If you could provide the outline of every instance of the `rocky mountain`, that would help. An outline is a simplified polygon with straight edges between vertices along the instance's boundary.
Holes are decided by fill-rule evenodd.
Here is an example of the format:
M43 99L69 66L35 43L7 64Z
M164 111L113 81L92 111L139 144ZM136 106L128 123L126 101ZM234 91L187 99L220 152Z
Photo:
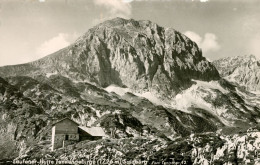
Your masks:
M256 57L252 55L248 56L243 56L229 57L213 61L213 65L217 68L220 73L221 77L222 76L229 81L233 82L245 87L247 90L254 91L258 91L260 88L260 83L259 79L260 73L259 71L260 67L260 61L256 59Z
M207 143L211 148L210 152L213 154L227 142L221 136L234 135L256 125L260 120L260 98L258 94L251 93L240 87L221 78L216 68L204 58L197 44L181 33L171 28L164 28L149 21L126 20L121 18L116 18L104 22L92 28L71 45L50 55L36 61L19 65L0 67L0 96L0 108L1 136L0 151L1 159L39 159L43 158L57 160L71 159L80 160L84 155L95 156L100 156L109 160L117 158L128 160L148 160L149 162L158 160L163 161L174 159L180 162L184 161L189 163L200 162L199 157L206 152L203 148L196 152L198 156L192 155L193 150L205 147ZM52 123L64 117L68 117L85 126L101 126L108 138L97 141L84 141L53 152L50 151L51 129ZM196 141L191 140L190 134L198 137ZM13 148L10 152L6 152L9 148ZM204 159L210 160L208 156Z
M219 79L219 75L214 66L203 57L201 52L196 43L192 41L187 37L179 32L171 28L163 28L156 24L149 21L143 21L127 20L120 18L116 18L100 24L88 31L73 44L53 54L34 62L15 66L8 66L0 68L0 76L15 76L20 75L33 77L37 75L49 76L59 74L77 81L85 81L102 87L106 87L113 84L123 87L127 87L138 92L148 91L164 98L176 95L181 89L191 85L191 79L206 80L215 80Z

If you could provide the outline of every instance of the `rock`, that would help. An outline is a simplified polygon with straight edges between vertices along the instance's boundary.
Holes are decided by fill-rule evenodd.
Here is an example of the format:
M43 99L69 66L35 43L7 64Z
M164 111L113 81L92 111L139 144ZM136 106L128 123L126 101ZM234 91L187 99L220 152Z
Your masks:
M217 68L220 73L220 75L229 81L239 84L240 86L244 86L246 90L252 91L256 91L260 90L260 78L259 80L260 74L260 61L257 60L255 56L251 55L249 56L243 56L229 57L213 61L213 65Z
M5 76L27 75L33 77L37 75L43 75L48 76L57 73L70 78L76 81L87 81L98 85L104 87L114 84L121 86L125 86L136 92L150 91L162 98L175 96L179 92L191 84L191 79L204 80L206 81L219 79L219 75L215 67L202 56L202 53L197 44L181 33L171 28L163 28L156 24L149 21L143 21L127 20L120 18L117 18L103 22L91 29L81 37L73 44L61 50L34 62L20 65L0 67L0 76Z

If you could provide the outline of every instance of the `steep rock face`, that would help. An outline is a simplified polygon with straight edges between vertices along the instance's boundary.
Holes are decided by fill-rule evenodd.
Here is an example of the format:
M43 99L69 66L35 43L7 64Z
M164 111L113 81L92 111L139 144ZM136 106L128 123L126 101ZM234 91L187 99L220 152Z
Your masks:
M120 86L126 86L135 91L150 91L163 97L175 96L181 89L190 85L190 79L207 80L214 80L219 78L219 74L213 65L204 58L197 45L184 35L170 28L165 28L161 27L156 24L149 21L143 21L127 20L119 18L104 22L91 29L81 37L72 45L44 58L31 63L21 65L4 67L0 68L0 75L4 76L27 75L33 76L39 74L47 76L58 73L79 81L87 81L105 87L111 84L116 84Z
M217 68L220 73L220 75L227 79L229 81L234 82L240 85L245 87L248 90L255 91L260 89L260 61L257 60L255 56L251 55L249 56L243 56L229 57L217 60L213 62L213 65Z

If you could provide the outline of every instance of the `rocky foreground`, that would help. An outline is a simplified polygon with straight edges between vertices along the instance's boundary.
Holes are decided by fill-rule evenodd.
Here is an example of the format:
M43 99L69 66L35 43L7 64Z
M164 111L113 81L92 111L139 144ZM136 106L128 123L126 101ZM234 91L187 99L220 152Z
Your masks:
M190 164L201 165L212 164L216 165L239 164L252 164L252 165L260 163L260 132L259 128L251 128L245 133L241 133L229 135L221 135L214 133L192 134L190 136L182 138L177 138L173 141L169 141L152 137L139 137L116 139L104 139L96 141L85 141L60 149L54 152L51 152L45 147L50 145L44 144L44 150L40 145L32 150L29 149L27 153L21 157L16 159L15 163L25 159L28 160L36 160L40 161L41 159L46 161L61 162L84 164L144 164Z

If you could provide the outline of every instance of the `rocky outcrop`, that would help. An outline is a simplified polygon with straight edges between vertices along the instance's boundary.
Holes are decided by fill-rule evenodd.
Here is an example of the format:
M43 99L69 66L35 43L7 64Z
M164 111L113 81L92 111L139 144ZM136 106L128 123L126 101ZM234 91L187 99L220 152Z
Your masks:
M231 164L259 164L259 148L260 142L259 129L250 129L245 133L225 135L220 135L216 133L191 134L190 136L183 138L177 138L173 141L169 141L159 138L156 139L152 136L145 138L141 137L137 137L118 139L105 139L94 142L86 141L52 152L48 151L44 153L48 160L59 161L71 161L67 164L72 164L77 161L94 162L92 161L101 162L108 161L112 164L124 163L129 162L128 164L135 164L130 162L137 161L134 163L145 164L192 164L196 165L207 164L211 165L220 164L226 165ZM36 158L41 152L36 150L30 152L30 159Z
M258 129L254 129L250 128L246 133L242 133L234 135L224 136L220 136L221 141L218 142L214 141L215 142L215 146L211 146L213 145L209 143L206 143L202 146L195 146L192 150L192 158L194 162L195 165L203 164L203 162L207 162L207 164L260 164L259 157L260 137L260 133ZM200 143L201 141L205 141L205 139L197 138L199 137L194 137L194 135L192 135L192 140L196 143Z
M243 86L248 90L252 91L256 91L260 90L260 78L259 80L260 74L260 61L257 60L255 56L251 55L249 56L243 56L229 57L217 60L213 62L213 65L217 68L221 75L222 76L229 81L239 84L241 86Z
M0 145L1 151L0 150L1 159L9 159L13 158L19 154L19 150L21 150L24 148L22 144L26 144L30 143L38 137L40 130L46 126L46 120L43 109L37 106L31 99L24 96L15 86L11 85L6 81L0 77L0 137L1 141Z

